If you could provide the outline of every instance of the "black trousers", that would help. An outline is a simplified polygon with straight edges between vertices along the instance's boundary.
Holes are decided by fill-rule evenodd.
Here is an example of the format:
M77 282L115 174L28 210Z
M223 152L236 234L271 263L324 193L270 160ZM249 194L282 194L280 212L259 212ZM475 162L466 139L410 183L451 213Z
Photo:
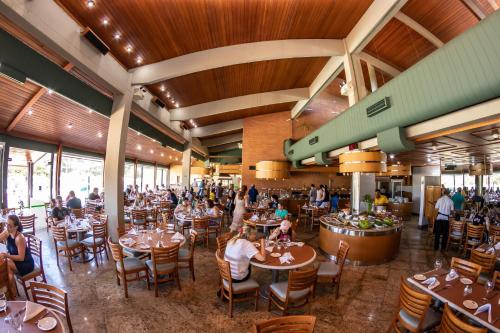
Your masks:
M441 246L441 250L445 251L447 245L449 229L449 220L445 220L437 219L435 222L434 231L435 233L434 250L439 250L440 241L441 235L442 237Z

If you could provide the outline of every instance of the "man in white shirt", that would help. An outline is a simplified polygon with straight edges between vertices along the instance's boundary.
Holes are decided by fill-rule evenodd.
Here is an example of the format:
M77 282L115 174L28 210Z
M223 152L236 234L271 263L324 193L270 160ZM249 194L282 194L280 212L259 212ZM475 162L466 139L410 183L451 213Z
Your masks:
M319 207L324 200L325 198L325 192L323 186L324 185L320 185L320 187L317 192L316 202L316 206L318 206Z
M251 232L250 228L246 227L236 236L228 241L225 251L224 259L230 263L232 282L235 283L243 282L249 279L251 274L250 264L250 260L254 258L260 261L265 261L266 259L254 245L251 241L255 241L255 232Z
M441 251L445 251L448 238L449 226L449 218L453 209L453 201L449 197L450 192L449 189L445 189L442 196L437 200L435 207L438 211L434 227L435 237L434 250L439 250L440 240L442 235L441 247Z

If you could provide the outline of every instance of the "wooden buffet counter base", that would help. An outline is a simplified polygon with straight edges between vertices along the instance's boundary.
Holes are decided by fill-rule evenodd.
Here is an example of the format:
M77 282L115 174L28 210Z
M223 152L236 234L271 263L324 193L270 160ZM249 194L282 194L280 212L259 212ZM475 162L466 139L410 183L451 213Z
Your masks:
M388 205L388 210L392 212L395 216L401 217L404 221L409 221L411 217L412 211L412 207L413 203L411 202L400 203L394 202L390 202Z
M381 264L392 260L398 255L402 228L402 224L397 224L393 226L379 229L361 229L350 226L344 226L337 223L333 223L322 217L320 219L319 248L321 252L332 259L334 259L337 252L340 239L349 243L350 247L347 259L354 265L358 266Z

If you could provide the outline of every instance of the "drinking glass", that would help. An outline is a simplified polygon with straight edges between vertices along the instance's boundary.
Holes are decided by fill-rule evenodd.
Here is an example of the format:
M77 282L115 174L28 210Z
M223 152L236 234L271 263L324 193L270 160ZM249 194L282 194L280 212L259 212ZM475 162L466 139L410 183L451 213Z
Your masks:
M2 312L6 310L7 306L7 302L6 295L4 293L0 293L0 312Z
M490 293L494 288L495 284L494 281L490 280L488 280L485 284L484 286L486 291L485 297L483 299L487 301Z
M466 285L464 288L463 294L464 292L464 297L465 297L470 294L472 293L472 286L470 285Z
M435 260L434 267L436 271L440 269L442 266L442 259L440 258L436 258Z

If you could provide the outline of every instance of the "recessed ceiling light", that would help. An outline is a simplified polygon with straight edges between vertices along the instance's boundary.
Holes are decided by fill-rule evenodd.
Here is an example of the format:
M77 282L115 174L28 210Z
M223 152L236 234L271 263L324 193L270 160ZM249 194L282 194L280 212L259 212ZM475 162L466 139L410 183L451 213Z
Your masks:
M32 109L29 109L28 111L28 115L31 116L33 113Z
M131 53L133 49L131 45L129 44L125 47L125 51L128 53Z
M161 157L164 157L164 153L161 153Z
M139 143L137 146L137 150L142 150L142 147Z
M164 92L165 90L165 86L162 85L160 88L161 92Z
M107 26L109 24L109 20L106 18L102 20L102 24L105 26Z
M176 156L175 160L178 161L178 158Z
M432 143L432 150L435 151L437 150L437 145L434 143Z
M139 132L137 132L137 136L140 136L142 134Z
M195 124L193 124L194 128L197 128L197 125Z
M95 7L95 1L93 0L87 0L87 6L88 8L92 8Z
M391 154L389 155L390 159L394 159L395 157L395 155L393 154Z
M122 35L118 32L116 32L113 36L114 39L116 40L120 40L121 36Z
M429 158L431 157L427 158L427 162L431 163L429 162L431 162L431 158Z
M143 58L139 56L136 58L136 62L137 64L141 64L143 62Z
M89 108L88 111L89 114L93 113L93 110Z
M100 132L98 132L97 135L98 138L102 138L103 136L104 135Z
M177 108L179 107L179 103L177 101L175 104L176 109Z
M52 89L48 89L48 94L51 95L53 94L53 90Z
M170 98L171 94L170 96L170 92L167 92L166 96L168 97L166 98Z
M73 128L73 124L71 123L72 122L68 123L67 127L70 129Z
M150 154L153 154L154 152L154 150L152 149L150 149Z
M170 154L169 159L172 159L172 155L171 156Z

